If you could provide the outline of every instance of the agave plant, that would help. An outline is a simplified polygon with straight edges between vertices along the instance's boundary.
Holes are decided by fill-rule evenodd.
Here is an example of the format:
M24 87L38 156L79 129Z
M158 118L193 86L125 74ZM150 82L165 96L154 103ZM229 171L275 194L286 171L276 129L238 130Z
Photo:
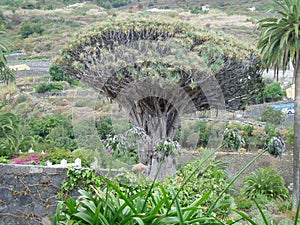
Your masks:
M223 144L228 148L232 150L238 150L245 145L245 141L241 134L241 132L236 128L226 128L223 135Z
M285 142L284 141L280 136L277 137L273 136L275 137L267 138L264 148L266 150L273 156L275 157L279 157L281 160L283 152L287 151L286 150Z
M260 168L252 173L245 177L244 181L244 188L243 192L244 196L250 199L262 195L275 199L283 199L281 200L287 199L289 195L287 189L284 185L284 181L282 177L280 176L276 170L270 167L265 167L267 168Z

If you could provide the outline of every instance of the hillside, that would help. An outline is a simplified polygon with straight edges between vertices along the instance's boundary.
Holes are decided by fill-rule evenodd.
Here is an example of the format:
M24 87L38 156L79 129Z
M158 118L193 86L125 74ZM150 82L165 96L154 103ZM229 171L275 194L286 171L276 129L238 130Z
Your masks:
M237 10L241 10L244 6L244 8L251 7L255 7L259 10L264 10L272 4L272 0L240 0L242 1L234 0L175 0L90 0L86 1L80 0L55 0L51 1L37 0L31 0L27 1L21 0L3 0L0 4L1 7L8 8L39 9L48 10L59 8L66 6L88 2L89 3L93 3L108 9L113 8L127 8L134 5L139 5L145 7L168 8L173 9L193 7L201 6L207 4L214 8L220 9L231 10L229 11Z
M0 5L0 17L4 21L4 25L14 43L14 51L20 51L29 55L50 58L55 57L66 44L70 37L83 28L97 21L108 20L113 17L120 17L125 18L137 14L141 17L149 17L153 16L163 20L167 20L174 17L192 24L195 26L200 26L226 33L242 39L254 44L256 43L257 33L255 30L255 22L260 16L260 11L258 10L251 12L247 9L248 3L240 7L238 11L234 14L212 7L208 13L192 13L188 8L179 8L175 10L164 10L152 12L146 10L137 12L123 8L108 10L103 8L91 2L80 5L76 5L71 7L64 6L51 10L35 9L31 9L19 7L12 8L7 6ZM184 7L173 1L164 1L165 6L180 7ZM167 8L162 5L162 1L157 1L159 8ZM146 5L147 1L141 1L140 4Z

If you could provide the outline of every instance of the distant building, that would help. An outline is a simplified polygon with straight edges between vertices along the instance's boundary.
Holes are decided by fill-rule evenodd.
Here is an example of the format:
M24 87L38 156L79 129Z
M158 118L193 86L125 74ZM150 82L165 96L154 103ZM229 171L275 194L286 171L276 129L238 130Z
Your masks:
M294 83L291 87L286 89L286 97L289 99L293 99L294 101L295 97L295 85Z

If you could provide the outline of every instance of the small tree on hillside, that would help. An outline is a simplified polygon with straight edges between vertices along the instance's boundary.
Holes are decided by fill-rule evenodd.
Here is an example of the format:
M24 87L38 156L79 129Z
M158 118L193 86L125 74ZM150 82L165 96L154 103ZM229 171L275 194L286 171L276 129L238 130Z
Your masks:
M281 84L276 82L271 84L267 86L264 92L264 98L266 102L271 102L278 101L282 100L285 95L285 93L282 89L280 85Z

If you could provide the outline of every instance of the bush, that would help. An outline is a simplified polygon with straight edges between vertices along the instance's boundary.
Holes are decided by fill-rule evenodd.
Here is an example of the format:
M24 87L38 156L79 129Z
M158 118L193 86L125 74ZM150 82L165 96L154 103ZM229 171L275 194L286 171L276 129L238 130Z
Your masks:
M53 66L52 64L49 70L49 73L51 77L52 81L66 81L70 84L72 85L76 85L78 81L75 80L66 75L62 69L57 65L53 64Z
M198 172L192 176L184 186L182 192L180 192L179 197L183 206L187 206L189 205L198 198L205 195L209 191L211 191L211 195L203 204L204 208L205 206L209 207L216 199L229 183L228 177L225 171L227 164L217 160L210 160L207 164L200 168ZM199 158L183 167L177 172L175 177L171 177L170 179L165 182L165 185L173 185L175 190L179 190L184 180L188 178L194 170L198 167L202 160L202 158ZM223 217L223 218L227 216L229 207L233 207L233 197L228 193L223 196L221 202L225 204L216 210L218 216Z
M42 34L44 31L44 29L42 28L40 23L35 23L26 22L22 23L20 30L21 37L25 39L26 38L35 33L40 34Z
M29 135L28 136L28 132L27 127L24 121L19 117L11 113L1 113L0 116L0 130L1 128L0 137L0 156L11 156L19 152L19 150L26 151L31 147L34 145L35 141L33 137Z
M282 100L285 95L285 93L282 89L280 85L281 84L276 82L266 86L266 87L264 91L264 97L266 102L271 102L278 101Z
M49 70L49 74L50 74L52 80L55 81L64 81L64 76L65 78L63 70L58 66L54 64L54 65L51 66Z
M273 108L268 106L262 111L261 120L261 121L266 122L272 124L279 125L281 122L284 116L283 112L279 110L273 109Z
M279 199L283 200L288 198L289 197L287 188L284 186L284 182L283 178L279 175L277 171L270 167L265 167L267 168L260 168L253 172L247 176L245 178L243 182L243 190L242 192L244 196L250 199L258 197L259 195L263 195L271 199Z
M110 117L104 116L106 117L101 117L99 121L96 122L96 125L97 131L101 139L106 139L109 135L113 135L115 134L114 131L111 117Z
M51 83L43 83L38 86L35 87L35 91L38 93L53 92L61 92L63 90L63 86L62 83L58 82L55 82Z
M285 152L286 149L284 140L279 136L277 137L273 136L273 137L267 139L265 144L264 149L268 151L269 153L270 154L276 158L277 157L279 157L281 160L283 152Z

